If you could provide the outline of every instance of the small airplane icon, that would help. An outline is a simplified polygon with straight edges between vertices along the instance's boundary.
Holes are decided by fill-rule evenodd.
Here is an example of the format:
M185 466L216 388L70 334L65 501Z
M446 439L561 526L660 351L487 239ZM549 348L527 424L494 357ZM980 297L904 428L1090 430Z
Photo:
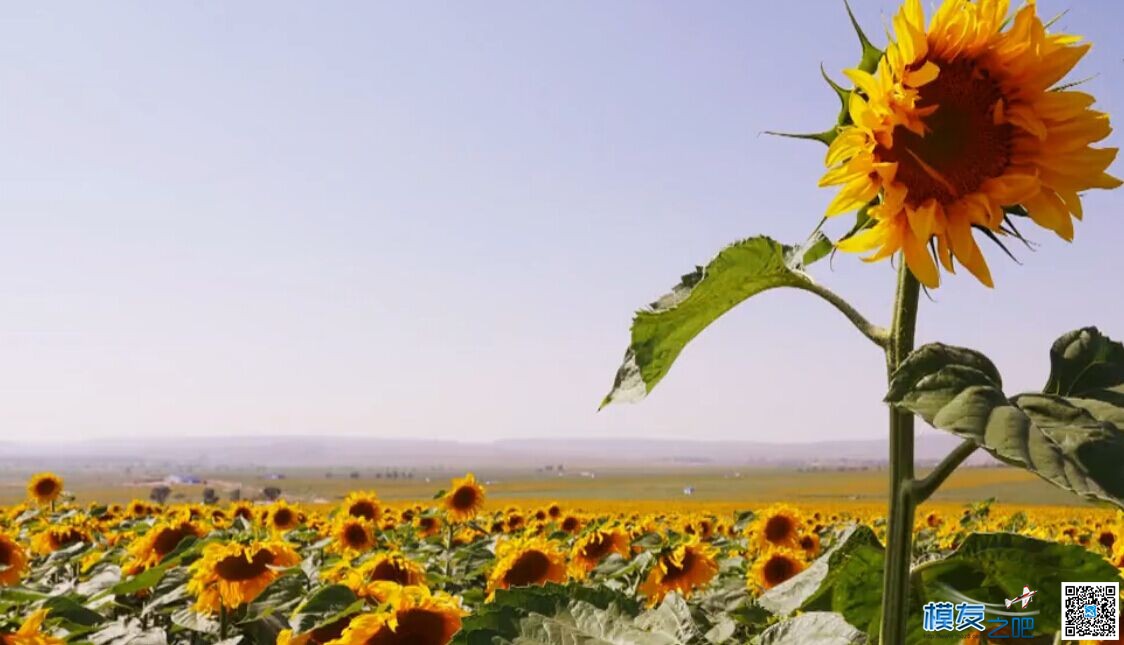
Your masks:
M1011 599L1006 599L1005 602L1006 607L1009 608L1014 604L1021 602L1021 607L1025 609L1037 591L1030 590L1028 586L1024 586L1021 595Z

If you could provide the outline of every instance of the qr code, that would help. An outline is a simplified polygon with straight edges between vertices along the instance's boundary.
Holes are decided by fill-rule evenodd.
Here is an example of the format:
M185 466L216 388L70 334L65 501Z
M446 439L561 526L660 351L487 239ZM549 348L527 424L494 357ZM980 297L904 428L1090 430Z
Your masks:
M1062 587L1062 638L1067 639L1110 640L1119 639L1119 582L1103 583L1063 582Z

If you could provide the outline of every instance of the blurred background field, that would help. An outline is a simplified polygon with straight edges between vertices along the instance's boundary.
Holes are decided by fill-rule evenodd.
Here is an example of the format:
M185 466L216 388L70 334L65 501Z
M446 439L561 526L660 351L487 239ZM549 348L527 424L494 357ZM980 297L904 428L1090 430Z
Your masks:
M705 508L715 513L781 501L802 505L879 505L885 500L887 475L883 469L823 470L768 468L685 467L615 468L555 471L485 468L475 473L487 486L490 504L527 506L555 501L586 510ZM336 503L352 490L374 490L385 503L426 502L458 472L433 469L386 471L339 469L266 468L262 467L194 472L188 475L149 469L59 471L65 476L67 491L81 503L112 503L148 498L154 486L169 486L171 502L200 502L207 487L223 502L233 499L263 499L266 488L276 488L286 500L308 503ZM1066 505L1078 509L1083 505L1073 497L1020 470L1002 467L975 467L956 471L931 503L958 505L993 497L998 505ZM29 472L8 469L0 479L0 504L15 504L27 497L24 488Z

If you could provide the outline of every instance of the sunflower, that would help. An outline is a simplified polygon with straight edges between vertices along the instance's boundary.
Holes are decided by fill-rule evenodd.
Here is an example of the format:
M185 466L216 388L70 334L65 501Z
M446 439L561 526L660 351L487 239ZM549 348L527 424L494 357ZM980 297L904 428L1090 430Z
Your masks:
M348 494L343 502L342 507L349 516L365 519L374 522L379 520L381 513L381 504L374 491L355 491Z
M442 592L432 593L424 587L404 587L390 599L390 610L354 617L337 641L332 641L332 645L364 645L375 643L382 645L444 645L450 642L454 634L461 629L461 617L466 614L456 599Z
M137 538L129 545L128 550L133 559L128 568L132 571L139 571L158 564L184 540L189 537L199 538L206 534L204 530L192 522L185 520L167 520L156 523L147 533Z
M802 523L800 515L795 509L787 505L779 504L764 509L756 515L754 521L747 526L747 532L751 540L755 541L759 548L764 549L780 547L799 547L800 531Z
M0 587L18 585L27 567L27 555L19 543L9 536L0 531Z
M472 473L468 473L464 478L453 480L450 489L444 498L444 505L450 516L456 521L466 521L476 517L484 504L485 490L483 486L478 483Z
M556 520L562 517L562 510L560 506L557 502L552 502L547 509L547 513L550 518Z
M331 547L332 551L339 553L361 553L370 549L375 545L374 530L371 521L355 516L348 516L337 521L331 531L334 540Z
M266 517L266 523L271 530L278 532L284 532L297 527L303 519L298 509L290 505L283 500L276 500L268 510Z
M839 243L839 248L851 252L875 251L866 260L880 260L901 251L909 268L920 282L933 289L940 283L935 258L951 273L954 258L987 286L993 285L988 266L973 236L973 228L993 239L1002 234L1017 234L1008 215L1025 216L1068 241L1074 236L1071 217L1082 218L1081 190L1119 187L1120 181L1106 173L1118 150L1090 146L1110 134L1109 115L1091 109L1095 97L1057 85L1090 48L1076 36L1048 33L1031 0L1008 19L1008 0L943 0L926 29L921 0L907 0L892 21L896 36L872 73L856 69L844 72L857 85L848 102L850 123L839 130L825 157L830 169L819 184L844 186L828 207L829 216L860 209L878 198L868 211L870 226Z
M631 542L627 534L619 529L594 529L576 541L571 552L571 572L576 577L583 577L591 571L605 558L611 554L615 553L626 559L630 556L630 548Z
M425 570L423 566L409 559L401 553L392 551L377 554L354 569L355 588L363 590L369 584L377 582L392 582L401 586L423 586L425 581Z
M758 556L750 572L747 583L750 589L770 589L786 581L802 571L806 566L805 561L796 551L786 548L780 548L767 551Z
M202 612L217 612L221 606L235 608L253 600L271 583L278 577L277 569L296 565L301 559L289 544L279 540L271 540L245 545L237 543L210 543L203 549L202 557L190 566L191 577L187 587L188 592L196 596L195 609Z
M79 543L87 543L91 541L91 537L87 529L80 524L60 524L48 526L31 538L31 547L34 552L41 555L46 555Z
M422 538L430 537L439 533L441 529L441 520L436 516L429 515L427 516L419 516L415 518L414 524L418 534Z
M548 582L564 582L567 577L566 557L556 543L542 537L513 538L499 543L496 548L496 563L489 576L488 585L489 598L494 594L495 590L521 586L542 585Z
M576 533L581 529L582 523L580 519L573 515L567 515L561 522L559 525L560 530L572 534ZM494 529L493 532L497 532Z
M819 534L815 532L811 532L800 537L799 542L799 546L806 558L811 559L815 558L819 554L821 547L821 542Z
M30 479L27 485L27 491L30 498L41 504L50 504L55 502L60 496L63 490L63 480L58 476L49 472L44 472L33 475Z
M714 549L701 543L695 535L688 540L659 554L656 565L652 567L646 580L638 590L649 598L649 604L656 605L670 592L677 591L685 598L694 590L708 584L718 572Z
M12 633L0 633L0 644L7 645L63 645L65 641L42 632L41 627L49 612L45 609L39 609L29 615L16 632Z
M254 510L253 506L250 502L242 501L231 504L228 514L232 519L237 518L241 518L249 522L253 522L254 518Z
M145 501L135 499L128 504L128 511L129 515L134 518L142 518L153 514L153 507Z

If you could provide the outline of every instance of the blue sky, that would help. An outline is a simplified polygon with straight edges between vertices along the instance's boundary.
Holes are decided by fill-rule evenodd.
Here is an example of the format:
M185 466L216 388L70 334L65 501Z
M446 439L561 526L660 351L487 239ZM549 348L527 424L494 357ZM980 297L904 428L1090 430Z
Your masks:
M469 439L608 436L809 441L883 436L883 359L835 311L807 294L772 292L739 308L699 337L646 402L595 412L626 347L630 314L730 241L757 233L801 241L817 222L832 193L815 187L825 150L818 144L763 136L762 130L823 130L838 108L817 67L836 73L857 61L857 46L840 0L805 2L186 3L16 4L7 7L0 29L0 403L4 436L54 440L98 436L322 433ZM1037 252L1020 251L1021 267L990 249L995 291L954 276L923 305L920 338L974 346L996 359L1011 391L1042 385L1050 341L1065 330L1091 323L1124 338L1120 251L1124 236L1124 192L1091 194L1072 246L1034 229ZM1077 71L1104 110L1124 115L1124 46L1118 38L1124 3L1040 1L1044 16L1069 9L1059 26L1096 42ZM888 319L893 268L840 256L812 272L875 320ZM877 42L894 3L855 0L857 14Z

